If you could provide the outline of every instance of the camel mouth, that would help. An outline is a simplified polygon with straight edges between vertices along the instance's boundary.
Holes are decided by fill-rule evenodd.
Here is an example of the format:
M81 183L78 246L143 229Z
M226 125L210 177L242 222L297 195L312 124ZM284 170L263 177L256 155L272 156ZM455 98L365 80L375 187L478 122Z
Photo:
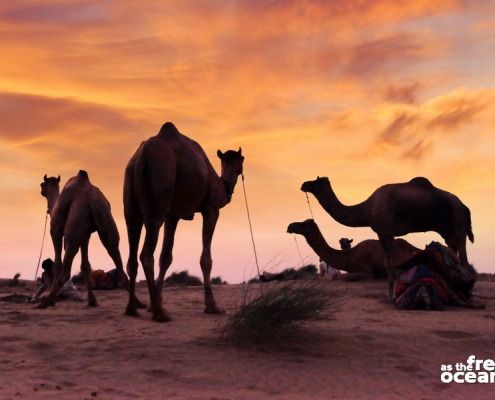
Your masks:
M288 225L287 232L287 233L291 234L298 233L297 228L297 227L299 223L295 222L297 223L292 223Z
M306 192L310 192L310 182L304 182L301 187L300 190L306 193Z

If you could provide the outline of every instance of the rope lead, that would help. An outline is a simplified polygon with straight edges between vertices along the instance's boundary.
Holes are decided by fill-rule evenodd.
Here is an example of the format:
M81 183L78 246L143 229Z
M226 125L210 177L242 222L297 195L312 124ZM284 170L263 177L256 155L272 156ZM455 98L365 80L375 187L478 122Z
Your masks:
M48 213L46 213L44 229L41 247L39 258L33 283L30 295L29 294L29 298L30 300L34 291L35 286L41 260L43 249L46 232L47 222L48 217Z
M260 273L260 270L258 262L257 254L256 249L253 232L249 209L248 204L246 192L244 174L241 175L242 179L243 188L247 214L248 221L249 223L250 231L255 259L258 275L259 277Z

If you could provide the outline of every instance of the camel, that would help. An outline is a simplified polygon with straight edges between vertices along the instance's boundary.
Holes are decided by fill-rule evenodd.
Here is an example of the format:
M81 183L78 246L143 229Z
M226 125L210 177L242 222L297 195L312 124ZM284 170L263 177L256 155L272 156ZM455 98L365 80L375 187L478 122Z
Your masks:
M317 180L304 182L300 190L312 193L325 210L338 222L344 225L352 227L369 227L377 234L385 252L389 283L389 297L393 297L394 273L392 266L392 261L394 250L394 237L416 232L435 231L443 237L448 247L458 254L461 263L465 268L469 268L466 250L466 235L472 243L475 239L472 232L470 211L457 196L433 186L429 180L423 177L417 177L406 183L388 184L380 187L367 199L359 204L348 206L344 205L339 201L332 188L329 179L325 177L315 179Z
M341 247L342 250L346 250L350 249L352 245L353 239L343 238L342 237L339 241L339 243Z
M218 314L226 312L217 306L211 287L210 276L212 267L211 244L220 209L230 203L238 177L242 174L244 158L240 147L238 151L229 150L223 154L219 149L216 153L221 160L221 176L219 177L199 144L178 131L172 123L166 122L157 134L143 142L127 164L124 185L124 210L130 250L127 268L130 278L130 298L126 311L127 315L138 316L133 300L138 264L137 254L143 224L146 232L144 244L139 257L146 277L151 303L149 309L152 313L152 319L158 322L166 322L172 320L162 305L162 290L165 274L172 262L172 253L175 232L179 220L192 220L195 213L201 213L203 218L202 241L203 246L200 262L204 280L205 312ZM154 278L154 255L160 228L164 224L164 237L159 263L159 273L155 283Z
M108 252L119 272L121 281L127 285L128 281L124 271L121 256L119 250L119 234L111 212L109 202L98 188L92 185L86 171L80 170L78 175L68 180L61 193L59 192L60 175L56 178L44 176L44 180L41 184L41 193L47 200L47 213L51 216L50 231L55 252L54 269L54 279L49 293L38 306L44 308L55 304L56 296L60 289L69 279L73 260L77 253L81 248L81 272L84 274L88 290L88 306L98 306L97 300L89 283L91 271L91 267L88 256L88 247L91 234L97 231L102 243ZM135 297L135 301L141 308L146 306ZM62 246L64 246L65 253L62 261Z
M374 279L387 278L387 272L384 251L379 240L368 239L361 242L349 249L345 250L340 250L334 249L327 244L319 228L313 219L309 219L303 222L294 222L289 225L287 231L289 233L303 235L308 243L318 256L328 264L349 273L338 278L349 280ZM391 262L394 267L404 262L421 250L402 239L395 239L395 248L394 257Z

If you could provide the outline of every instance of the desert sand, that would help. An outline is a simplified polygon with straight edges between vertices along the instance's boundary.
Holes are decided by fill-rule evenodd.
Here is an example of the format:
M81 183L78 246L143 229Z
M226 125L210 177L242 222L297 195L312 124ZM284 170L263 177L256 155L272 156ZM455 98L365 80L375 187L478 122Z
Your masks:
M473 354L478 359L495 359L495 338L493 331L495 320L495 282L478 282L475 289L475 300L487 305L481 310L451 308L444 312L402 311L396 309L385 301L386 281L350 282L326 281L342 294L335 302L335 311L331 320L313 323L304 338L275 344L240 346L224 341L220 333L229 316L240 305L244 285L221 285L214 288L219 305L225 307L227 315L208 315L203 313L203 295L201 287L166 288L164 298L166 309L173 318L172 322L161 324L151 321L150 314L142 310L138 319L123 315L128 293L121 290L96 292L100 307L90 309L83 303L62 301L49 310L39 310L29 303L0 302L0 399L188 399L215 400L282 399L483 399L493 395L495 384L441 383L441 365L464 363ZM1 286L0 299L12 293L29 294L30 288L10 288ZM147 290L141 286L137 292L141 299L147 300Z

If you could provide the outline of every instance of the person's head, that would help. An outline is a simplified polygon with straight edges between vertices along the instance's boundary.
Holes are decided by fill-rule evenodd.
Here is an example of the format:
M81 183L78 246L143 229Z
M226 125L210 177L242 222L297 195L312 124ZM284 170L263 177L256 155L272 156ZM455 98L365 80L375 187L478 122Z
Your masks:
M45 259L42 264L42 269L46 272L51 275L53 275L53 265L54 263L52 259L48 258L49 259Z

